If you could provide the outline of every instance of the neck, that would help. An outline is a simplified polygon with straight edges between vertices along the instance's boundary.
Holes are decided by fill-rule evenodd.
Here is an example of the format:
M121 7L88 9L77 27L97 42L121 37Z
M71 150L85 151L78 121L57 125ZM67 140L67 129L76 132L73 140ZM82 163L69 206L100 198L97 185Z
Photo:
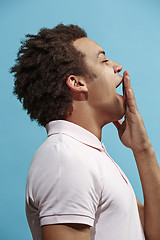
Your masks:
M102 129L102 127L99 121L98 120L99 118L95 116L91 110L85 105L81 107L76 106L78 107L73 106L75 107L72 106L72 111L68 116L66 119L68 121L76 124L91 132L93 134L101 141Z

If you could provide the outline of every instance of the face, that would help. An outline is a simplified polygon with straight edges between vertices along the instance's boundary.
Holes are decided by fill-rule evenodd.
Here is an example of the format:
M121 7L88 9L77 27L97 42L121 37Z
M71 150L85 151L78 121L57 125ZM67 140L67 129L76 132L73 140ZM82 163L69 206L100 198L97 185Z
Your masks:
M122 76L119 75L119 73L122 69L121 65L107 58L103 49L95 42L88 38L81 38L76 40L75 40L73 44L75 48L85 54L85 58L87 66L92 74L92 78L86 81L88 92L88 97L87 101L90 108L92 110L96 117L104 120L103 124L104 124L118 120L122 118L124 114L125 110L124 105L124 97L116 93L116 88L122 81Z

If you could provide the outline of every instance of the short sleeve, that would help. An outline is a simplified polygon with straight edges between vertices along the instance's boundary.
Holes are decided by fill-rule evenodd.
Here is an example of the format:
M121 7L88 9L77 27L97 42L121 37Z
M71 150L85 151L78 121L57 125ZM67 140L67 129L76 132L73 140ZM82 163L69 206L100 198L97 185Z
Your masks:
M63 223L77 223L86 224L93 227L96 212L99 202L101 191L98 172L90 156L87 156L85 151L78 150L74 151L74 146L70 146L62 143L48 148L41 156L41 161L37 171L34 175L38 178L34 182L33 189L34 201L38 207L39 212L40 224L41 226L45 225Z

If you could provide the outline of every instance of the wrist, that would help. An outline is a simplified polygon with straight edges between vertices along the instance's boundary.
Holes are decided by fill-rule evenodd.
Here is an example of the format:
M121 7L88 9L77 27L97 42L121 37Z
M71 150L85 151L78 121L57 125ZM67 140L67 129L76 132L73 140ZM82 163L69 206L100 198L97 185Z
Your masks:
M139 158L146 158L148 156L153 156L155 153L151 143L149 139L147 140L149 141L147 141L140 146L139 145L138 149L134 149L132 150L134 155L136 159Z

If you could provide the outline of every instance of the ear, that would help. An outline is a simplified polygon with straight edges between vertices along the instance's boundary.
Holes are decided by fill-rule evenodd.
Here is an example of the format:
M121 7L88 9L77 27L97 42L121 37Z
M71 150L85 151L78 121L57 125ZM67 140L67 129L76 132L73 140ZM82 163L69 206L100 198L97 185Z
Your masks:
M88 88L87 87L84 79L83 78L83 77L71 75L67 77L66 83L67 85L72 91L77 92L88 92Z

